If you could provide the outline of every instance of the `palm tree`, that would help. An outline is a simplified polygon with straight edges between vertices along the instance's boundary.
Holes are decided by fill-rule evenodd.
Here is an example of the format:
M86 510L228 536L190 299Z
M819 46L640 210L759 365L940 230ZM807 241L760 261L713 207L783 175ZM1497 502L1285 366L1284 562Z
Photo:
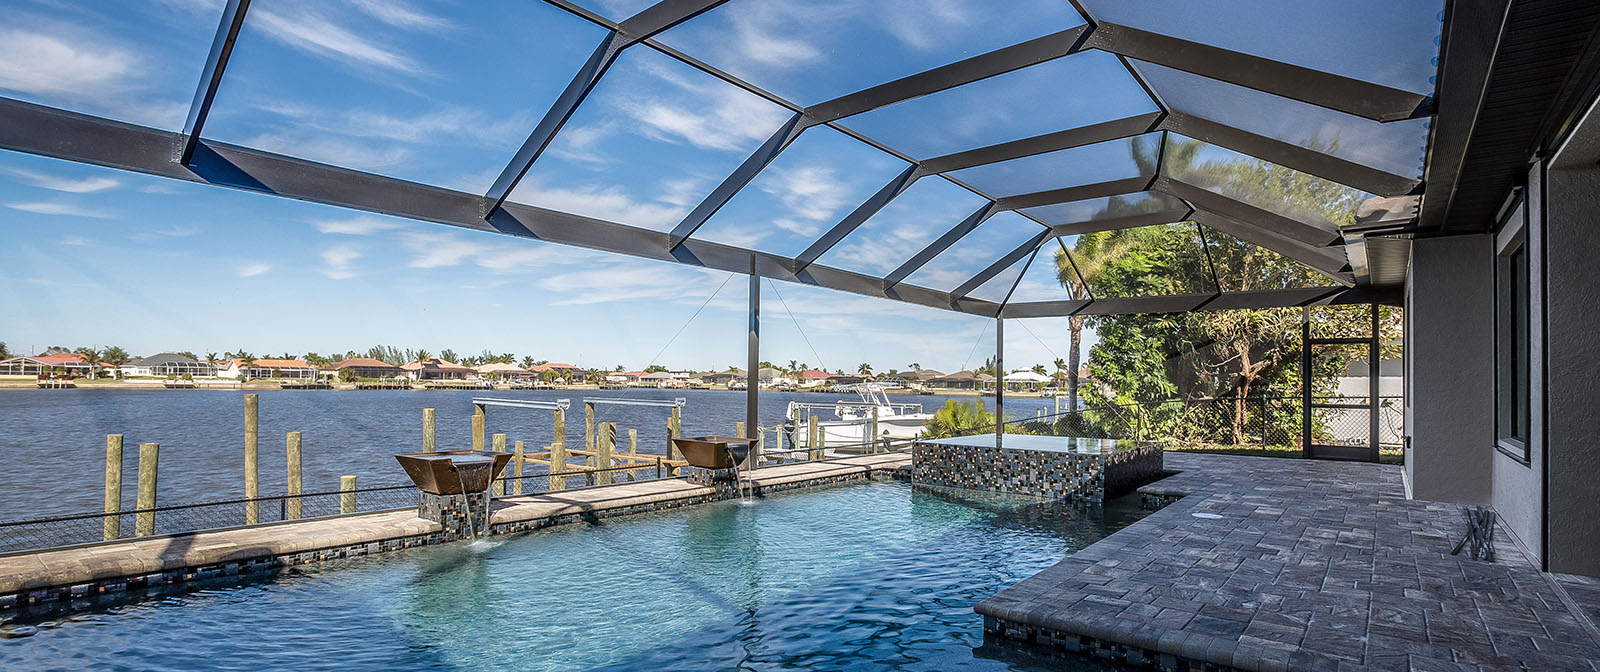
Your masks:
M533 356L524 356L521 361L522 368L529 369L536 365Z
M916 371L920 371L923 367L918 363L914 362L908 365L911 370Z
M1036 364L1030 369L1034 372L1042 376L1046 375L1047 371L1045 366L1042 364Z
M870 377L872 374L872 368L870 364L866 363L861 363L858 367L858 374Z
M801 370L799 367L799 363L795 360L789 360L788 365L788 372L793 373L797 373Z

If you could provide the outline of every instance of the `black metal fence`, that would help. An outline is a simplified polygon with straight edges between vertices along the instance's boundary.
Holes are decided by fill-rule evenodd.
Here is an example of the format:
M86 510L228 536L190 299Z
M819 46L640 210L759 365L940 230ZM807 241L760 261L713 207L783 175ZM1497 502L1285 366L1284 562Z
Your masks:
M1008 431L1067 436L1175 441L1180 443L1251 447L1301 447L1303 432L1303 400L1299 397L1267 397L1172 400L1138 404L1096 405L1058 415L1015 418L1008 423ZM1325 445L1368 445L1370 438L1370 411L1363 409L1312 409L1312 440ZM1400 397L1379 397L1380 447L1399 448L1403 434L1403 413ZM1312 402L1366 403L1366 398L1317 396Z

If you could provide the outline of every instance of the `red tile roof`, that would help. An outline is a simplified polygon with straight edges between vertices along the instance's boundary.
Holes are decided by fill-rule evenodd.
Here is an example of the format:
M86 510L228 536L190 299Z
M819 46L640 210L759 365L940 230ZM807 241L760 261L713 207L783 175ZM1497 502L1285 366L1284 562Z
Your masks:
M280 369L303 368L311 368L309 364L301 360L285 359L256 358L250 366L258 368L276 368ZM244 360L236 358L232 361L240 367L244 367Z
M570 364L560 363L546 363L533 366L527 370L534 372L543 372L549 370L579 370L581 368Z
M342 369L352 367L391 368L399 368L377 359L362 357L358 357L345 360L331 365L332 369Z

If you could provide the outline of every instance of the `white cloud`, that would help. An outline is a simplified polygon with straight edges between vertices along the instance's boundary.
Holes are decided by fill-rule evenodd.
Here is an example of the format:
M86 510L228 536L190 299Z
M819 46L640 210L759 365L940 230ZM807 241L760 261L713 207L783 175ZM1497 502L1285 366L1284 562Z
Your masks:
M261 275L271 270L272 266L262 263L248 263L242 264L236 268L236 273L241 277L253 277Z
M361 257L362 253L358 247L351 245L341 245L325 249L319 254L324 266L321 271L325 276L331 279L349 279L357 275L351 267L352 262Z
M410 6L400 0L351 0L354 6L383 22L396 27L414 29L435 29L448 28L451 24L442 17L432 15Z
M341 220L324 220L312 222L320 233L365 236L380 232L404 228L405 224L396 221L370 216L358 216L353 218Z
M6 170L29 184L46 189L71 193L92 193L117 187L122 183L113 177L105 176L94 176L79 178L67 178L19 168L11 168Z
M423 73L422 66L406 55L364 38L362 34L342 27L323 16L314 15L305 7L299 7L287 16L268 9L254 9L250 14L251 23L285 45L316 55L357 65L373 66L410 74Z
M203 229L198 226L192 225L174 225L164 228L155 230L154 233L161 236L172 237L187 237L197 235L203 232Z
M760 189L778 198L789 211L799 217L817 222L836 218L835 214L849 202L850 187L838 180L832 168L819 166L801 166L793 168L774 170L769 173L770 178L757 182Z
M380 171L402 165L414 155L409 148L397 147L381 148L362 145L330 137L307 137L282 134L263 134L248 140L243 144L259 149L285 154L332 165L370 171Z
M69 41L52 34L16 27L0 28L0 88L42 96L62 96L75 100L102 100L107 93L125 91L128 87L130 76L143 66L136 53L122 50L105 40Z
M89 246L95 242L87 237L73 235L64 237L60 241L61 244L71 246Z
M688 75L661 63L648 62L642 67L662 85L656 95L642 99L628 98L605 102L644 126L637 131L653 139L721 151L743 152L770 136L790 116L786 110L741 89L697 73Z
M71 216L98 218L111 218L108 213L81 207L70 203L52 202L24 202L22 203L9 203L5 205L12 209L39 214L48 215Z
M405 231L398 235L401 246L412 254L407 264L414 268L441 268L471 264L496 273L528 273L547 269L552 266L591 263L597 263L604 258L600 255L576 248L527 241L498 238L491 240L472 240L451 232L430 230L426 231Z
M689 210L689 204L667 204L635 200L624 188L617 186L588 186L573 188L552 187L526 179L517 190L518 200L528 204L655 230L661 230L679 221Z

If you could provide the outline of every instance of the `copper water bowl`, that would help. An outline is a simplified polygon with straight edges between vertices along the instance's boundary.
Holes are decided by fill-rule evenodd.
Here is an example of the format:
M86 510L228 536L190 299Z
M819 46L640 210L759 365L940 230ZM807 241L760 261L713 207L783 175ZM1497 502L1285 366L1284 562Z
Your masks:
M511 454L486 451L457 450L426 453L399 454L395 456L407 474L418 488L428 493L439 495L453 495L486 491L491 482L498 477L511 458Z
M674 438L673 443L692 466L709 469L729 469L744 461L748 455L753 439L741 437L729 437L707 436L697 437Z

